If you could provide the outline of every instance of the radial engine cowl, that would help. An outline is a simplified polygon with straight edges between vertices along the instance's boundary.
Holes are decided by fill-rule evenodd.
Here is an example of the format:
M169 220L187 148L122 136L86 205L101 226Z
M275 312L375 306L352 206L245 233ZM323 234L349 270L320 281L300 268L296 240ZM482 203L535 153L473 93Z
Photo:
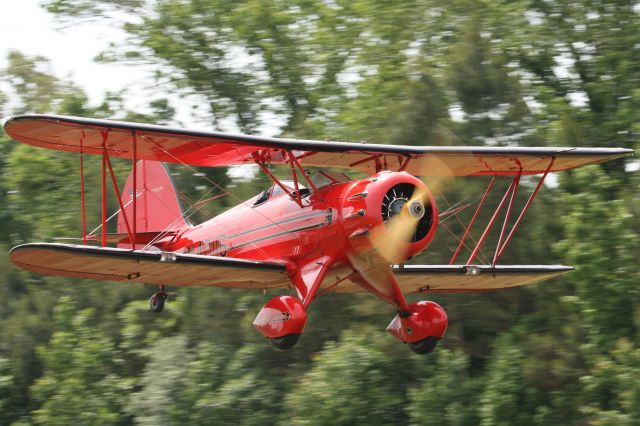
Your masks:
M343 198L342 210L345 221L345 230L350 238L351 246L358 251L374 247L384 252L385 246L397 245L398 259L405 259L414 256L424 250L433 239L437 228L438 211L434 198L424 183L406 172L381 172L348 188ZM357 211L365 214L356 215ZM365 234L370 238L362 238ZM398 245L398 238L402 239Z

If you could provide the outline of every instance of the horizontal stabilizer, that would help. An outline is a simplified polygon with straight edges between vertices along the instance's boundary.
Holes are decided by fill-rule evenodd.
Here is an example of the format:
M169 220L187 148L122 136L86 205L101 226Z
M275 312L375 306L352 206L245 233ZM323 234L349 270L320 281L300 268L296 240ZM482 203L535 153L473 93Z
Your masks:
M38 274L76 278L176 286L207 286L241 288L278 288L287 287L290 283L285 263L253 261L222 257L195 255L156 251L147 251L49 243L32 243L14 247L10 252L11 261L18 267Z
M573 270L573 267L560 265L475 265L471 266L457 265L409 265L399 266L393 266L393 271L400 287L404 293L424 292L431 293L470 293L492 291L535 283L557 277ZM350 282L346 282L336 287L335 293L355 293L362 292L360 287Z

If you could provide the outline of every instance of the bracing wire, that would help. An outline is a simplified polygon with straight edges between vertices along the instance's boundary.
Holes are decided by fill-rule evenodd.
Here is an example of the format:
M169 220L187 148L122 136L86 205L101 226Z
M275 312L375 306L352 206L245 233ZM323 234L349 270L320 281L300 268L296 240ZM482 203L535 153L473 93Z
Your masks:
M197 170L190 165L186 163L162 147L157 143L144 135L140 135L141 139L145 140L176 160L176 162L186 167L193 172L197 174ZM283 230L287 230L286 228L272 219L262 213L258 210L254 210L257 213L275 226L277 226ZM198 175L215 187L222 191L225 191L225 189L205 176ZM251 243L254 247L268 257L270 256L260 247L256 243ZM239 202L243 203L246 201L241 199L237 196L231 192L229 192L230 196ZM246 164L247 160L235 166L234 169L243 165ZM158 239L153 239L156 241ZM148 245L152 243L150 242Z
M449 207L445 210L441 212L439 216L446 216L441 220L439 222L452 237L459 243L463 239L454 233L445 223L454 216L457 218L460 224L460 220L457 215L462 211L479 201L483 197L479 196L469 201L472 197L470 196L462 200ZM482 251L478 254L485 262L489 262L486 256ZM462 246L471 252L473 251L466 243ZM440 194L446 203L449 204L442 194Z
M86 235L89 237L90 236L95 236L95 232L96 232L102 228L102 223ZM110 217L105 220L105 223L109 222L112 219L119 214L120 210L120 208L118 208ZM133 202L133 199L131 200L122 206L125 208ZM136 195L136 199L137 198L142 195L142 193L145 191L141 191L139 195Z
M464 229L466 228L462 221L458 215L459 214L454 214L453 216L455 217L460 226ZM440 193L441 198L443 199L449 208L450 209L452 208L450 204L447 199L443 193ZM478 245L476 241L471 234L470 232L469 234L469 238L474 245ZM485 253L480 248L480 254L481 254L483 258L487 259L487 257ZM464 245L467 249L466 245ZM479 196L478 201L480 198Z
M176 225L180 222L182 218L189 219L200 210L201 206L204 205L205 199L215 188L211 187L208 191L201 196L194 204L187 196L182 196L189 201L189 208L183 212L183 216L175 218L168 226L141 249L145 250L165 236ZM230 178L228 173L226 178L217 185L219 189L224 190L221 185L227 182ZM231 172L232 173L239 167L245 164L245 161L241 164L234 166ZM217 195L221 195L229 192L225 192ZM202 177L201 175L196 173L197 176Z

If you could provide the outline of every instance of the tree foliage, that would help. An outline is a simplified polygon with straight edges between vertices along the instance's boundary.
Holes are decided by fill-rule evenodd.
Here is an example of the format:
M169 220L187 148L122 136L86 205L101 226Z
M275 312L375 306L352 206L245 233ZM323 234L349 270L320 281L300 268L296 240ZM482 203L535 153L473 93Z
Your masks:
M161 317L148 312L144 301L149 289L35 276L11 267L6 254L10 246L26 241L79 236L78 157L17 144L0 135L0 285L0 424L405 424L637 424L640 417L639 274L640 238L638 176L620 161L563 174L543 190L503 261L528 264L563 263L575 266L576 271L559 280L493 294L432 296L447 309L451 320L447 335L433 355L417 357L382 331L394 313L374 298L325 296L311 305L309 326L296 349L277 353L252 330L251 319L269 295L222 289L179 289ZM376 0L338 1L99 0L44 0L43 4L62 24L105 19L129 33L129 43L108 47L98 59L128 66L144 63L156 66L158 86L203 100L197 115L207 117L212 128L258 131L268 124L287 136L423 145L487 144L491 145L618 146L636 148L639 140L640 12L636 3L605 1L487 2L415 0L395 2ZM81 88L52 74L48 60L13 51L0 73L0 109L5 114L46 112L173 124L176 107L165 96L150 97L145 114L122 107L128 91L107 94L101 104L91 105ZM194 218L206 218L262 190L267 180L244 181L229 177L226 170L171 168L179 188L191 205L208 194L210 184L202 175L234 195L207 205ZM484 180L449 181L441 206L482 196ZM447 263L454 240L442 229L430 250L415 262ZM99 164L94 156L85 156L88 200L98 200ZM473 213L466 211L446 225L458 233ZM88 222L98 224L99 202L88 202ZM129 164L114 160L117 176L125 177ZM532 190L532 183L524 178L521 187Z

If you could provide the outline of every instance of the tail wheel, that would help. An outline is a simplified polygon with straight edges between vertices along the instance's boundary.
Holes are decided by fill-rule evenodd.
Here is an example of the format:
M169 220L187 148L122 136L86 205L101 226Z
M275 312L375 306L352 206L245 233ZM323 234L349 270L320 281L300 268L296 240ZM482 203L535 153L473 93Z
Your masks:
M167 296L167 294L163 292L159 292L152 295L149 301L150 309L151 311L155 313L159 313L163 311L165 303Z
M437 337L431 336L417 342L408 343L410 348L414 353L422 355L428 354L434 350L439 340Z
M274 338L270 339L271 343L277 348L281 350L287 350L295 346L301 334L288 334L282 337Z

